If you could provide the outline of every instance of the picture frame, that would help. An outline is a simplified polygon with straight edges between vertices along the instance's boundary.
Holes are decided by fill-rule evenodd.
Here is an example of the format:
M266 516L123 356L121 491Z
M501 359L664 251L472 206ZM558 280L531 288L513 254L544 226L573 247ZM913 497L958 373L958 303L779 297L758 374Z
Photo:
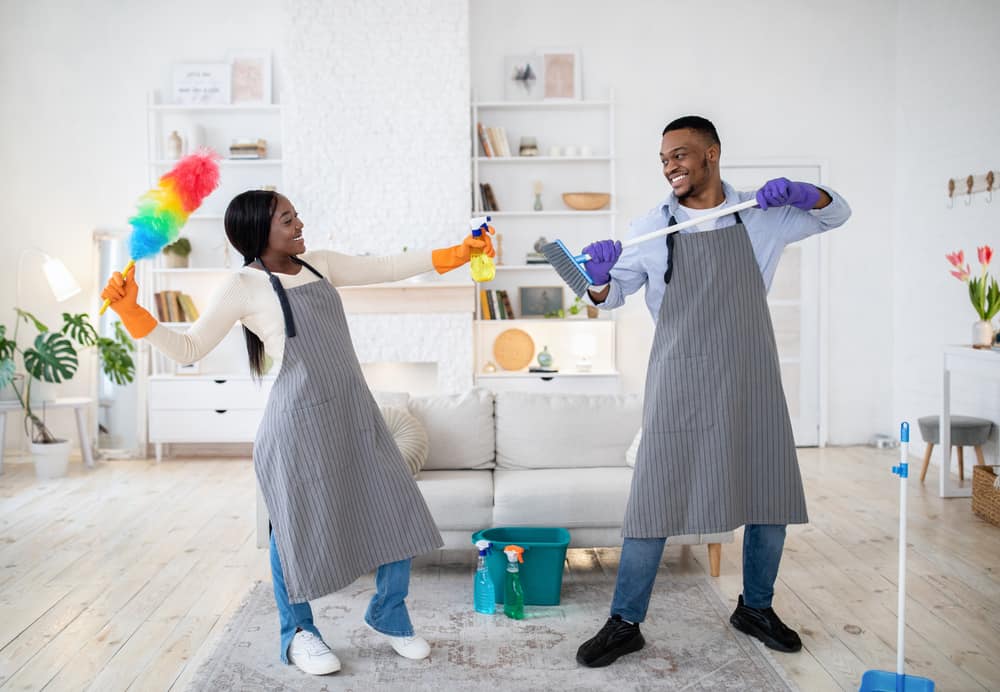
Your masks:
M508 101L536 101L542 99L544 81L542 56L532 54L530 55L513 55L504 57L504 98Z
M542 90L543 100L555 100L570 101L582 99L582 75L580 54L577 49L541 49L537 51L542 57L543 80Z
M564 305L563 286L519 286L520 316L525 318L538 317L544 317L548 314L562 310Z
M231 75L229 63L221 62L217 63L175 63L172 67L172 95L174 103L184 105L224 105L230 103Z
M232 104L253 105L270 105L272 101L272 78L271 55L268 51L241 51L229 54L229 61L231 73L231 100Z

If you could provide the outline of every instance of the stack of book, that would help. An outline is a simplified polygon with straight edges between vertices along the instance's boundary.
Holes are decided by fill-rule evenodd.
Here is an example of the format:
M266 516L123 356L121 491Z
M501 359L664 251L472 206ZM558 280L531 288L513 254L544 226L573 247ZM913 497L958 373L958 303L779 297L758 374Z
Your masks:
M477 123L477 130L484 157L507 157L512 156L508 141L507 133L503 127L484 127L481 123Z
M482 320L515 319L514 313L506 290L496 289L481 289L480 293Z
M167 290L154 293L159 322L192 322L198 319L199 313L191 297L179 291L173 290Z
M499 207L490 184L488 183L480 183L480 191L482 210L485 211L500 211Z
M266 157L267 147L266 140L260 139L234 139L229 149L230 159L258 159Z

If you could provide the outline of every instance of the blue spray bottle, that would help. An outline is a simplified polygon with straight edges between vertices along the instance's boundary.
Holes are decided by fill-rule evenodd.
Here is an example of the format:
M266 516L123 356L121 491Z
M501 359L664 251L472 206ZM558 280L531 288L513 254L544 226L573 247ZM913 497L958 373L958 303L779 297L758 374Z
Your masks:
M487 614L494 614L496 601L494 584L490 577L486 563L486 557L490 552L492 544L486 540L478 540L475 545L479 552L477 569L474 582L474 608L476 612Z

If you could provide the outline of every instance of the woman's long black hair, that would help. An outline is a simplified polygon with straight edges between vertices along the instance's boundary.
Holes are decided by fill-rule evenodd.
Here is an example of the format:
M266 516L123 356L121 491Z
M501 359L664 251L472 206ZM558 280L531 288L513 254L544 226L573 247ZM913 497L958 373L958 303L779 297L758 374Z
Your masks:
M224 222L225 231L229 241L236 250L242 255L245 267L259 259L267 247L272 217L277 204L278 196L275 191L263 190L249 190L238 195L230 202L225 213ZM244 326L243 328L251 371L256 378L263 376L265 355L264 346L259 337Z

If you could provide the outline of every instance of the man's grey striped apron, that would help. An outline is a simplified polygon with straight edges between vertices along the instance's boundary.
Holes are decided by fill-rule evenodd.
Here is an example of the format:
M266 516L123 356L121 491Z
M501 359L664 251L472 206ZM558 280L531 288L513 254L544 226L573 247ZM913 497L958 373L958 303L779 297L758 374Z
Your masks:
M642 434L623 529L625 537L646 538L732 530L744 524L783 524L808 522L806 507L791 425L783 392L776 345L762 276L746 231L737 214L737 224L719 230L673 235L669 278L656 327L646 380Z
M426 553L444 545L438 529L367 386L351 340L342 303L337 290L323 278L318 281L287 289L286 334L283 363L272 389L254 445L254 465L269 513L290 600L294 603L315 599L340 589L380 565Z

